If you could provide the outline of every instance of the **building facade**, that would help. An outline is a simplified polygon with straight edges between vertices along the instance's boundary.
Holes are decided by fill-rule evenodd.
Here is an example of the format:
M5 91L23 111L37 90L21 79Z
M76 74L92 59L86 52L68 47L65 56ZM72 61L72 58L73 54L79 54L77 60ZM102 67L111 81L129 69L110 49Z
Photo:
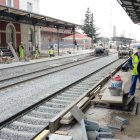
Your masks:
M27 55L30 55L30 50L31 50L33 46L39 46L40 48L41 44L41 40L40 27L35 27L32 25L21 24L21 37L22 43L23 41L26 47L26 51ZM26 11L39 14L40 10L40 0L19 0L19 8Z
M7 43L12 43L12 44L15 49L16 51L17 49L17 47L21 41L21 31L20 24L3 21L0 21L0 46L3 47L7 46ZM0 0L0 5L6 5L10 7L13 7L19 9L19 0Z
M21 41L22 42L23 42L25 46L26 54L27 55L28 55L30 48L30 47L38 45L39 47L40 45L40 39L41 41L40 32L40 27L35 27L32 25L20 24L11 22L1 21L0 22L0 46L2 47L6 47L8 43L11 43L17 52L18 52L18 47ZM0 0L0 5L5 5L9 7L10 7L27 11L35 13L39 13L39 0Z
M27 57L31 55L31 50L33 50L37 45L40 49L40 52L46 52L47 54L47 49L52 45L56 47L56 50L58 50L58 42L60 46L61 47L65 47L66 45L64 41L63 42L63 38L67 36L72 35L72 30L65 29L61 29L57 30L58 29L54 28L35 26L27 24L18 23L3 21L0 20L0 47L4 47L8 46L8 43L12 44L12 45L17 53L18 53L18 47L21 41L22 42L24 43L25 49L26 54L25 54ZM30 12L39 14L40 10L40 0L0 0L0 5L6 5L6 6L22 10Z
M71 31L72 30L67 30L59 29L59 34L58 36L57 29L53 28L44 27L42 28L41 29L41 47L42 51L48 49L50 49L48 48L52 45L57 47L58 41L59 38L59 43L60 47L64 47L63 42L64 44L63 39L63 38L72 34Z

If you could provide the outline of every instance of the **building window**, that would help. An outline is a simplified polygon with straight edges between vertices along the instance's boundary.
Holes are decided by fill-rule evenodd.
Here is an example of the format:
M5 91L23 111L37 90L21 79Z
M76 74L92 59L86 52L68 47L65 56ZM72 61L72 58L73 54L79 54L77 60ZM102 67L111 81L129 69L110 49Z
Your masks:
M10 7L13 7L13 0L6 0L6 5Z
M10 25L7 29L7 42L9 43L13 43L14 41L14 32L11 26Z
M32 12L32 3L28 2L27 3L27 11Z
M1 32L0 34L0 48L1 46Z
M32 43L33 43L33 33L31 29L29 29L28 32L28 41Z

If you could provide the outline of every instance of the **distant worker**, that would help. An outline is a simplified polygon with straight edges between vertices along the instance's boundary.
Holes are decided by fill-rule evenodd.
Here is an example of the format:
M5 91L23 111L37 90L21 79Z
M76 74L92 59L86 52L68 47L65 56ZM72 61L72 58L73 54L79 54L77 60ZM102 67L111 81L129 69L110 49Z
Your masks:
M55 56L54 49L52 48L50 48L48 52L48 53L50 57L54 57Z
M0 56L3 56L3 51L0 51Z
M74 45L77 46L77 42L78 41L74 40Z
M132 96L135 94L136 85L137 81L138 78L140 83L140 45L138 45L137 48L138 51L134 54L132 54L128 62L129 64L129 66L132 70L131 87L130 85L129 95Z
M39 48L40 47L36 46L35 51L35 58L39 58L40 50L39 52Z
M25 52L23 42L21 42L19 46L19 52L20 60L23 60L25 57Z
M77 42L78 41L74 40L74 46L76 46L77 48L78 51L78 48Z
M119 51L119 46L117 46L117 51Z

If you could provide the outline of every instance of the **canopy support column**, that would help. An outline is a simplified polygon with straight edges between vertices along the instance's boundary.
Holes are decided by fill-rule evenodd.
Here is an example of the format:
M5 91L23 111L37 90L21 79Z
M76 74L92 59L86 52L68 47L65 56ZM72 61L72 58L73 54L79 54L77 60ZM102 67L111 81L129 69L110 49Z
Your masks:
M34 42L34 46L36 47L36 29L35 28L36 26L34 24L34 40L33 38Z
M60 53L59 51L60 47L59 49L60 45L59 47L59 27L57 27L57 40L58 52L58 57Z
M75 45L74 41L75 43L75 27L72 28L73 36L73 52L74 54Z

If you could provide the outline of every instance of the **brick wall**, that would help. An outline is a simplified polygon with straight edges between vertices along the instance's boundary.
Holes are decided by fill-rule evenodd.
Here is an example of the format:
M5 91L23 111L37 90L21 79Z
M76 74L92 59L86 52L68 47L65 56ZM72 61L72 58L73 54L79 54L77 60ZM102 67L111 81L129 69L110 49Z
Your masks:
M13 3L14 7L15 8L19 9L19 0L14 0L14 5Z
M19 0L13 0L13 7L19 9ZM6 5L6 0L0 0L0 5Z
M0 0L0 5L6 5L6 0Z

